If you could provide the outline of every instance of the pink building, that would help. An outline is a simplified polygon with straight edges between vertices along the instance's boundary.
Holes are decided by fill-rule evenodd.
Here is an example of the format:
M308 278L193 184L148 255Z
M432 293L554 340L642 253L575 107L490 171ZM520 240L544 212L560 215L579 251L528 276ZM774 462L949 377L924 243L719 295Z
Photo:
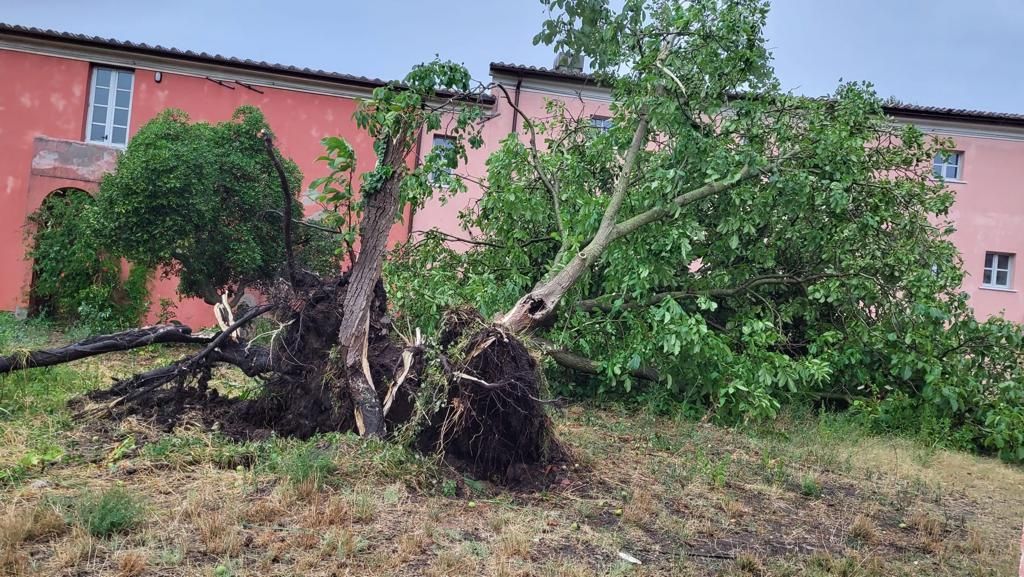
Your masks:
M956 152L947 158L936 159L934 170L943 176L956 195L956 202L951 212L957 229L952 239L960 250L968 277L964 287L979 319L999 314L1016 322L1024 322L1024 296L1017 290L1024 285L1024 276L1016 273L1016 255L1024 249L1024 195L1020 192L1013 166L1024 161L1024 115L1008 114L906 105L886 107L887 112L899 122L912 123L927 133L954 140ZM596 85L593 78L577 70L556 70L499 63L493 63L490 69L493 80L506 90L495 89L494 118L487 123L486 144L492 146L510 132L518 130L525 143L528 139L515 108L534 118L546 116L545 101L560 98L574 115L590 116L597 127L607 122L609 91ZM454 235L464 234L458 227L457 213L481 195L479 187L469 184L470 193L446 205L433 201L415 216L416 230L434 226ZM469 162L458 171L476 181L485 175L486 149L470 155Z
M25 310L31 294L32 263L26 258L27 219L52 192L69 187L95 192L101 175L113 167L117 154L140 126L167 107L183 108L194 120L223 121L241 104L259 106L277 134L282 151L298 163L308 183L321 173L314 160L321 153L320 138L341 134L355 146L362 171L373 167L372 143L351 119L358 100L385 83L380 80L104 39L0 24L0 193L0 310ZM893 117L955 140L958 152L936 165L959 195L953 214L959 229L955 237L969 275L966 288L980 317L1003 313L1012 320L1024 323L1024 298L1016 291L1015 254L1024 247L1024 197L1014 189L1013 161L1024 160L1024 116L907 106L888 109ZM484 178L487 153L511 132L528 141L518 109L532 118L544 118L546 100L560 99L573 114L589 117L598 128L608 122L609 93L581 71L492 64L490 73L500 87L478 104L489 108L484 129L485 148L470 152L469 162L458 172L470 177L469 192L444 204L433 201L392 230L391 241L403 241L415 232L435 228L461 236L457 213L481 196L481 188L472 182ZM178 318L197 327L213 324L208 306L195 300L179 303ZM421 155L446 141L443 131L421 134ZM153 282L152 300L174 296L175 280Z
M385 82L374 79L97 38L0 24L0 195L0 310L23 311L30 302L32 264L26 257L27 219L53 191L71 187L94 193L102 175L113 167L118 152L141 126L165 108L183 108L193 120L215 122L228 120L236 108L247 103L259 107L276 133L281 151L299 165L307 185L323 171L314 160L323 153L320 139L331 134L345 137L356 150L360 172L374 168L373 141L356 126L353 116L359 97L366 97ZM179 303L176 316L184 322L203 327L214 323L209 305L193 298ZM175 298L176 279L155 281L150 291L154 304L162 297ZM399 241L408 238L408 225L394 227L390 240Z

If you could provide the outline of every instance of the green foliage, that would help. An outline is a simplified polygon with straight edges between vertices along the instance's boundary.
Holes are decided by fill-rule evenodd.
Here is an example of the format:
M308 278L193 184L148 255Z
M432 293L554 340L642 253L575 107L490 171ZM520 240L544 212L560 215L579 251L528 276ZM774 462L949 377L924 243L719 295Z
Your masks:
M185 112L168 109L142 127L119 158L115 171L105 176L95 198L74 189L52 197L32 218L37 230L31 255L34 263L33 299L60 319L73 320L96 333L135 324L148 307L146 286L153 271L160 267L165 275L178 275L178 293L217 303L221 291L263 287L277 275L284 260L280 181L259 134L270 129L260 111L252 106L238 108L230 121L217 124L191 123ZM329 233L297 225L294 237L299 263L321 274L338 270L338 240ZM303 179L293 161L281 159L295 198ZM122 257L133 263L126 281L121 281ZM293 201L294 215L303 214L298 200ZM162 304L161 317L168 317L171 311Z
M842 84L827 100L795 97L779 90L762 33L768 5L760 0L701 2L627 0L617 13L603 0L543 0L555 13L537 39L588 58L612 95L613 128L602 134L554 102L544 120L532 123L544 145L537 160L519 135L510 135L488 159L487 193L463 217L464 225L487 243L459 253L436 234L398 249L388 267L389 296L410 326L432 327L443 308L470 303L488 317L509 310L520 297L556 273L595 237L615 190L629 146L645 121L649 126L615 221L624 231L628 224L646 222L615 237L562 299L555 322L541 329L542 337L600 362L603 372L598 378L559 379L555 393L580 397L635 399L690 414L707 412L725 423L773 418L783 406L847 397L880 428L914 427L929 421L935 440L997 453L1007 460L1024 460L1022 327L1000 320L977 322L960 287L964 277L947 216L954 199L944 184L931 178L931 158L950 144L930 139L913 126L896 125L884 115L883 102L868 84ZM641 365L662 375L654 384L631 376Z
M179 293L217 303L218 293L230 288L257 287L273 279L283 264L282 212L280 183L260 133L270 129L261 112L252 106L239 107L230 121L214 124L190 122L187 114L179 110L166 110L139 129L118 161L116 170L104 177L96 201L94 229L102 246L140 266L152 269L158 267L179 277ZM293 197L299 192L303 177L294 163L287 159L282 160ZM303 244L304 227L296 227L297 244ZM297 199L293 204L294 215L303 214Z
M70 501L70 520L96 537L107 537L128 531L140 524L144 520L145 508L140 498L123 488L115 487L99 492L85 491Z
M466 161L466 147L477 148L482 145L478 122L483 110L471 102L469 72L462 66L451 62L435 60L414 67L401 84L393 84L375 89L371 97L361 102L354 116L358 126L373 138L377 163L374 169L364 173L357 179L355 149L343 138L332 136L322 139L326 153L317 159L327 164L328 174L313 181L312 188L319 190L318 202L324 207L322 224L339 232L346 248L351 249L357 236L365 202L375 194L385 182L397 175L401 178L399 204L419 209L428 198L438 195L442 197L465 190L464 184L453 172L460 162ZM433 147L416 167L393 166L383 161L389 149L400 151L398 159L404 159L423 130L434 132L442 129L442 120L447 117L451 120L444 125L445 132L451 139L451 147Z
M64 189L51 195L29 219L35 230L29 255L33 260L32 302L38 310L63 321L72 321L98 332L103 332L134 325L148 306L148 291L149 269L139 266L133 267L125 280L121 278L122 265L120 259L110 254L98 240L92 225L96 222L94 199L86 192L75 189Z

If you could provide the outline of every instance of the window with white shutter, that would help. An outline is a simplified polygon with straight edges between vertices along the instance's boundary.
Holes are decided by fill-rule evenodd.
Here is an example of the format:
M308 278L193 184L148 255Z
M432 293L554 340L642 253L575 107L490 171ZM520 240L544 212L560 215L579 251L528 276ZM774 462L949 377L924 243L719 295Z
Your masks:
M86 130L86 141L99 142L123 147L127 145L134 76L133 71L100 67L94 67L92 75L89 106Z

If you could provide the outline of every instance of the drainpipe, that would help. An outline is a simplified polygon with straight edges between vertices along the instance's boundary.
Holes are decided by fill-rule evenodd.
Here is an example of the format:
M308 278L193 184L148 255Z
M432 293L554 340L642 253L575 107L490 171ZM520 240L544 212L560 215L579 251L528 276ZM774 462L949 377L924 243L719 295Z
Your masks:
M518 108L520 99L521 87L523 78L520 75L516 82L514 93L514 104L512 124L512 132L517 132L518 124Z

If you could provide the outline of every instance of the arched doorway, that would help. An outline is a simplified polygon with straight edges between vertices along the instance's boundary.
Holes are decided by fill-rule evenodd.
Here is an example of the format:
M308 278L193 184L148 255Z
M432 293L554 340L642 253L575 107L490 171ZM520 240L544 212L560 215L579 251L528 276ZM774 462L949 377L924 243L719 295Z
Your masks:
M81 189L69 187L57 189L48 194L39 209L28 217L29 227L27 233L28 255L32 262L32 272L29 296L29 314L35 316L45 314L59 316L68 312L75 304L60 297L67 286L85 285L102 272L104 264L90 249L92 243L84 242L81 215L92 201L92 195Z

